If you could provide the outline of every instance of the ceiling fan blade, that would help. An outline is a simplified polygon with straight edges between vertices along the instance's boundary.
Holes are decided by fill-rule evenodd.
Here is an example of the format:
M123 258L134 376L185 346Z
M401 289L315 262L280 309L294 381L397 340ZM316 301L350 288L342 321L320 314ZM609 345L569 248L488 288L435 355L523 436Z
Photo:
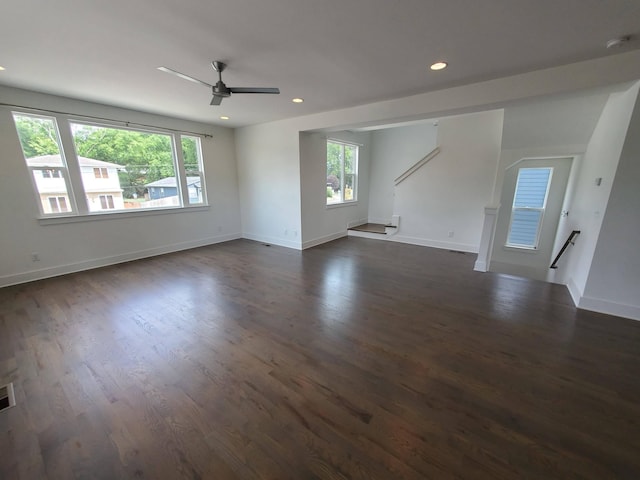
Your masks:
M167 67L162 66L157 68L158 70L175 75L183 79L206 86L211 88L214 87L210 84L190 76L177 71Z
M224 97L222 96L214 95L212 98L210 105L215 106L216 106L220 105Z
M279 94L280 92L278 88L258 87L229 87L229 91L232 93L247 93L268 94Z

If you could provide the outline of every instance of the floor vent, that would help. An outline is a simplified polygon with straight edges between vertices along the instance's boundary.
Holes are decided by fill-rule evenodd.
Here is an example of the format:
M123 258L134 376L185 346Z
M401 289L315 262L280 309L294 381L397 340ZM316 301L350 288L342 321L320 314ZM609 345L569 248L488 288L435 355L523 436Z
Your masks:
M10 383L0 387L0 412L11 407L15 406L16 402L15 401L15 397L14 392L13 385L14 384Z

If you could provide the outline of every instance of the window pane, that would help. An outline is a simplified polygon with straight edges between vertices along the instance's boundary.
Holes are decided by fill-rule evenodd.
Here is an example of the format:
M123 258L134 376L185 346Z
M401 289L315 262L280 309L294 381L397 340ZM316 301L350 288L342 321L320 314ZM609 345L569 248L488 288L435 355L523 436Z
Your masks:
M357 157L357 147L350 145L344 145L345 155L345 167L344 169L345 173L356 173Z
M204 187L201 149L200 138L189 136L181 136L182 149L188 192L188 200L190 205L203 203L205 202L203 187Z
M514 207L529 207L540 208L544 207L551 172L552 168L521 168L519 171L515 197L514 198Z
M536 247L536 243L538 235L538 231L542 214L542 210L530 210L514 209L513 213L511 226L508 241L508 245L521 246L532 248Z
M64 212L68 211L68 209L66 199L65 197L58 197L58 202L60 211Z
M56 213L60 211L58 204L57 197L50 197L49 200L50 208L52 213Z
M48 117L14 113L13 116L27 166L31 172L43 214L49 214L70 211L68 204L67 165L59 147L60 143L57 126L54 118ZM57 197L65 199L65 208L61 209Z
M507 243L508 246L512 246L528 248L536 248L551 177L552 168L521 168L518 173L518 177L514 197L511 222Z
M329 204L340 203L342 200L341 192L342 186L342 163L344 156L344 145L332 142L327 142L327 180L326 184L327 188L327 198L326 203Z
M171 135L72 123L72 131L88 205L90 211L172 207L182 206L175 169Z

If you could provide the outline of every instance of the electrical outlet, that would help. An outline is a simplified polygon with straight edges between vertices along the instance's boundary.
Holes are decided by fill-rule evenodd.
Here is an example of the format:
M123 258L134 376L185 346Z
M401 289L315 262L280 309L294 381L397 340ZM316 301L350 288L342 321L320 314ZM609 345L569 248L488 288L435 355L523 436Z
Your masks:
M40 259L39 253L35 252L31 254L31 258L33 262L37 262L41 260Z
M454 231L449 231L448 234L448 238L453 238L454 236Z

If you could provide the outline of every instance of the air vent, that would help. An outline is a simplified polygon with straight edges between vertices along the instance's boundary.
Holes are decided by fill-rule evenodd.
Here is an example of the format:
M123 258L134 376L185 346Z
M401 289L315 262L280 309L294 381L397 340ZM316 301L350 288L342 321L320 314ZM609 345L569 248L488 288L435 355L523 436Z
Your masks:
M13 385L14 384L10 383L0 387L0 412L14 406L16 405Z

